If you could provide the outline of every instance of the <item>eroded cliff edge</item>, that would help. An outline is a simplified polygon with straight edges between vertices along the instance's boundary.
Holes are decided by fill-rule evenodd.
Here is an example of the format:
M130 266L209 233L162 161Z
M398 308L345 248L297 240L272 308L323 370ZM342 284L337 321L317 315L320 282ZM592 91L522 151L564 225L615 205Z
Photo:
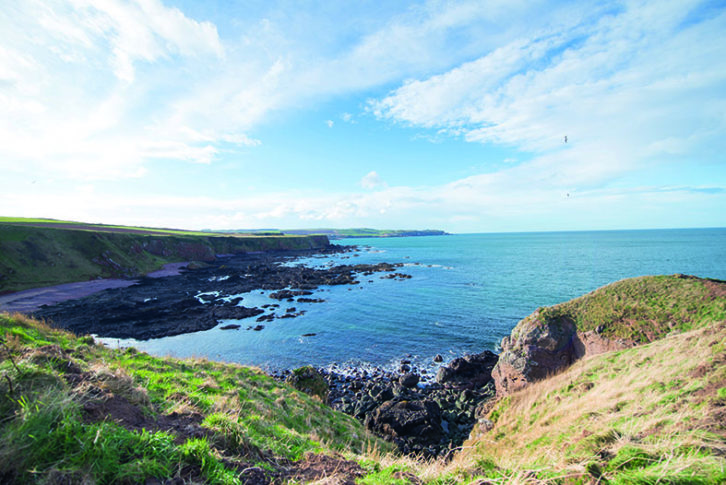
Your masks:
M726 319L726 282L677 274L668 276L648 276L622 280L598 289L581 297L551 307L541 308L519 322L510 335L502 341L502 352L492 373L498 396L504 396L561 371L583 357L651 342L672 333L678 333L698 328L712 322Z

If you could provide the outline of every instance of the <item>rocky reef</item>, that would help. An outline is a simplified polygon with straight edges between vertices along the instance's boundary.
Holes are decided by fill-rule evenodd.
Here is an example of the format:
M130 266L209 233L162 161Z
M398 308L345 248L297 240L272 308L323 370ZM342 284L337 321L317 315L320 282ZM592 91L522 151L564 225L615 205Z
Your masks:
M318 268L284 265L290 257L308 255L309 251L234 255L218 258L210 262L194 265L195 269L186 271L179 275L162 278L142 278L133 286L105 290L86 297L39 308L33 316L52 320L55 325L83 334L90 333L104 337L146 339L155 338L211 329L222 320L238 320L258 315L257 323L280 318L293 318L302 314L293 310L280 315L275 314L276 304L263 305L264 308L244 306L244 297L234 296L256 290L271 290L271 300L295 301L296 296L305 298L321 285L358 285L357 275L369 276L376 272L392 273L403 264L390 263L346 265ZM345 247L332 246L315 254L348 251ZM263 330L263 325L252 325L251 330ZM299 301L320 302L324 300L307 298ZM233 323L228 329L240 327Z

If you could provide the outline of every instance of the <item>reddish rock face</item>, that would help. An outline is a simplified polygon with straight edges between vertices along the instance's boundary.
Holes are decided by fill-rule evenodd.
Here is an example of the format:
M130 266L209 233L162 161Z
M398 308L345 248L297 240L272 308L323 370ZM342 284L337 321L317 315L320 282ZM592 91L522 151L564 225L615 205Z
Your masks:
M548 322L542 318L538 310L518 323L511 335L502 341L502 351L492 373L498 396L503 396L526 387L529 383L543 379L568 367L577 360L585 356L633 346L632 342L608 339L593 331L582 333L578 332L574 323L565 316Z

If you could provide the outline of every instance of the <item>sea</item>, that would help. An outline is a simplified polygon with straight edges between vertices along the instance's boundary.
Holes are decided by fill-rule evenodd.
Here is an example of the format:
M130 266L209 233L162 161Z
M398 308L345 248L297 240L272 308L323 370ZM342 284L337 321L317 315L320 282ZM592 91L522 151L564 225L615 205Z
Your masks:
M272 372L304 366L347 368L375 367L394 369L405 359L426 370L438 353L446 362L461 355L489 350L498 352L501 339L509 334L517 322L539 308L572 299L620 279L638 276L679 273L726 280L726 228L692 229L478 234L389 238L343 239L333 243L358 247L354 252L292 259L284 264L317 266L383 262L404 264L396 271L410 275L410 279L387 279L384 272L360 277L360 284L322 287L310 298L325 299L322 303L283 302L278 315L290 307L306 312L297 318L275 319L259 331L247 329L257 324L253 321L225 321L211 330L145 341L102 339L109 346L131 346L158 356L195 357L252 365ZM220 296L243 296L242 305L254 307L273 302L263 290L245 294ZM221 326L231 323L241 324L240 330L220 330Z

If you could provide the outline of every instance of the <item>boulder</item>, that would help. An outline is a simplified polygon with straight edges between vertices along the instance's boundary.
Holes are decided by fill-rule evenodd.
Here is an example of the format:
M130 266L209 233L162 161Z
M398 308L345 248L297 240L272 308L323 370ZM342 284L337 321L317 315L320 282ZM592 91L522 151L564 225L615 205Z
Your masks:
M319 397L323 402L327 402L329 391L329 386L324 376L317 370L311 366L305 366L292 371L285 381L296 389L310 395Z
M491 373L499 357L491 351L484 351L484 352L454 359L448 366L439 368L436 377L436 381L440 384L455 387L474 389L480 388L488 383L493 378Z
M421 445L426 446L438 443L443 435L443 429L441 423L441 412L438 404L430 400L421 400L419 401L401 401L397 402L391 401L385 402L366 418L366 426L373 431L387 438L394 439L405 437L415 441Z
M420 379L418 375L414 373L407 373L400 377L399 383L404 387L407 388L415 388L418 383Z

